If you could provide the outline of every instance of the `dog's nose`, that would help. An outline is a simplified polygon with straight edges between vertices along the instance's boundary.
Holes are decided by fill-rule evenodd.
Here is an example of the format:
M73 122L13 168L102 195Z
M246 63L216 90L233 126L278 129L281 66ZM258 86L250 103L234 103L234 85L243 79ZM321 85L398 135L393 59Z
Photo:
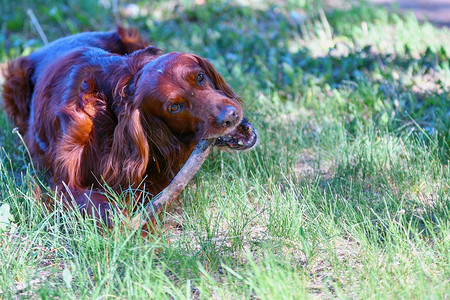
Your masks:
M221 127L230 127L236 125L237 122L239 118L239 114L236 108L230 105L228 105L221 111L216 120L217 125Z

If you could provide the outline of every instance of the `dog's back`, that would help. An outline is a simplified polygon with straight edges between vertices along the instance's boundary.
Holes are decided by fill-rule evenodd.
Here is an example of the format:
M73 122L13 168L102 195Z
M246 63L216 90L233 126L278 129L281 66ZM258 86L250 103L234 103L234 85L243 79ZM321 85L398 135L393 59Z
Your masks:
M138 31L134 29L118 27L116 32L92 32L82 33L59 39L43 47L29 55L8 63L4 76L5 80L3 87L3 106L9 118L19 129L23 135L27 130L30 111L30 105L34 90L34 87L39 80L45 69L55 60L79 47L97 47L109 52L122 55L131 53L137 50L145 48L147 44L141 37Z

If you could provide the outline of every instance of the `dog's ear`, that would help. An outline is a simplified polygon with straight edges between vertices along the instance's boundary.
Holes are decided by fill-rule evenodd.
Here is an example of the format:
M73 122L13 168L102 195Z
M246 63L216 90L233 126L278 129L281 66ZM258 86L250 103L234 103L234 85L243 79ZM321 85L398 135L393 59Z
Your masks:
M204 70L206 74L212 82L214 86L216 89L221 91L228 97L242 103L242 102L241 98L237 95L225 81L223 77L220 74L209 61L201 57L194 55L194 56L198 61L198 63Z
M154 163L156 167L156 171L163 177L172 178L176 175L173 170L179 166L175 165L182 153L178 139L173 135L167 125L160 119L149 114L143 113L142 117L144 130L146 134L150 149L150 155L155 162L149 161L150 164Z
M104 158L106 169L102 175L106 183L110 184L114 188L120 188L120 186L126 186L132 183L139 184L145 173L148 164L149 154L149 146L147 141L146 134L143 129L141 121L141 114L140 110L126 106L122 108L118 116L118 123L114 131L110 153Z

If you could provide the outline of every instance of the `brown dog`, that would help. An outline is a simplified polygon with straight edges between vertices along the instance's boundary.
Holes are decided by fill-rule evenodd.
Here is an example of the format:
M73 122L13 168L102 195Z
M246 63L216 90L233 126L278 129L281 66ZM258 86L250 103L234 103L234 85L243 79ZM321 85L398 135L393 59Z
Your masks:
M15 122L22 134L33 158L53 179L53 188L66 191L64 199L73 199L82 212L102 217L106 222L111 205L102 192L103 182L118 192L131 186L143 185L148 192L155 195L165 188L186 161L199 139L218 139L218 144L233 149L249 149L256 143L257 137L253 127L244 119L240 99L208 61L196 55L176 52L165 54L159 49L152 46L145 48L145 44L137 31L119 28L117 32L107 33L84 33L57 40L28 56L9 63L5 76L3 91L4 107L10 119ZM66 200L67 206L72 206L74 202ZM63 188L63 182L69 189Z

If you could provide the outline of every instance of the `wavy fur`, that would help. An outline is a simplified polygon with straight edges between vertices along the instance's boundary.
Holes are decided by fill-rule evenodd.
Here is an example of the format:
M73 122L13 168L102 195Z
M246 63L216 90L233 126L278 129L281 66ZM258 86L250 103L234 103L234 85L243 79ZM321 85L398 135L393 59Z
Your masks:
M115 33L84 33L58 40L28 56L19 59L8 64L3 90L4 106L9 117L25 135L25 140L35 161L53 177L52 186L63 192L68 207L76 206L84 212L107 220L111 205L102 193L104 182L118 192L131 186L136 188L143 182L147 191L155 195L165 188L187 159L199 139L216 137L229 131L229 124L236 126L242 118L241 100L225 82L223 78L207 60L195 55L176 52L165 54L158 48L151 46L145 48L146 44L136 30L119 27ZM233 111L232 122L221 123L224 113Z

